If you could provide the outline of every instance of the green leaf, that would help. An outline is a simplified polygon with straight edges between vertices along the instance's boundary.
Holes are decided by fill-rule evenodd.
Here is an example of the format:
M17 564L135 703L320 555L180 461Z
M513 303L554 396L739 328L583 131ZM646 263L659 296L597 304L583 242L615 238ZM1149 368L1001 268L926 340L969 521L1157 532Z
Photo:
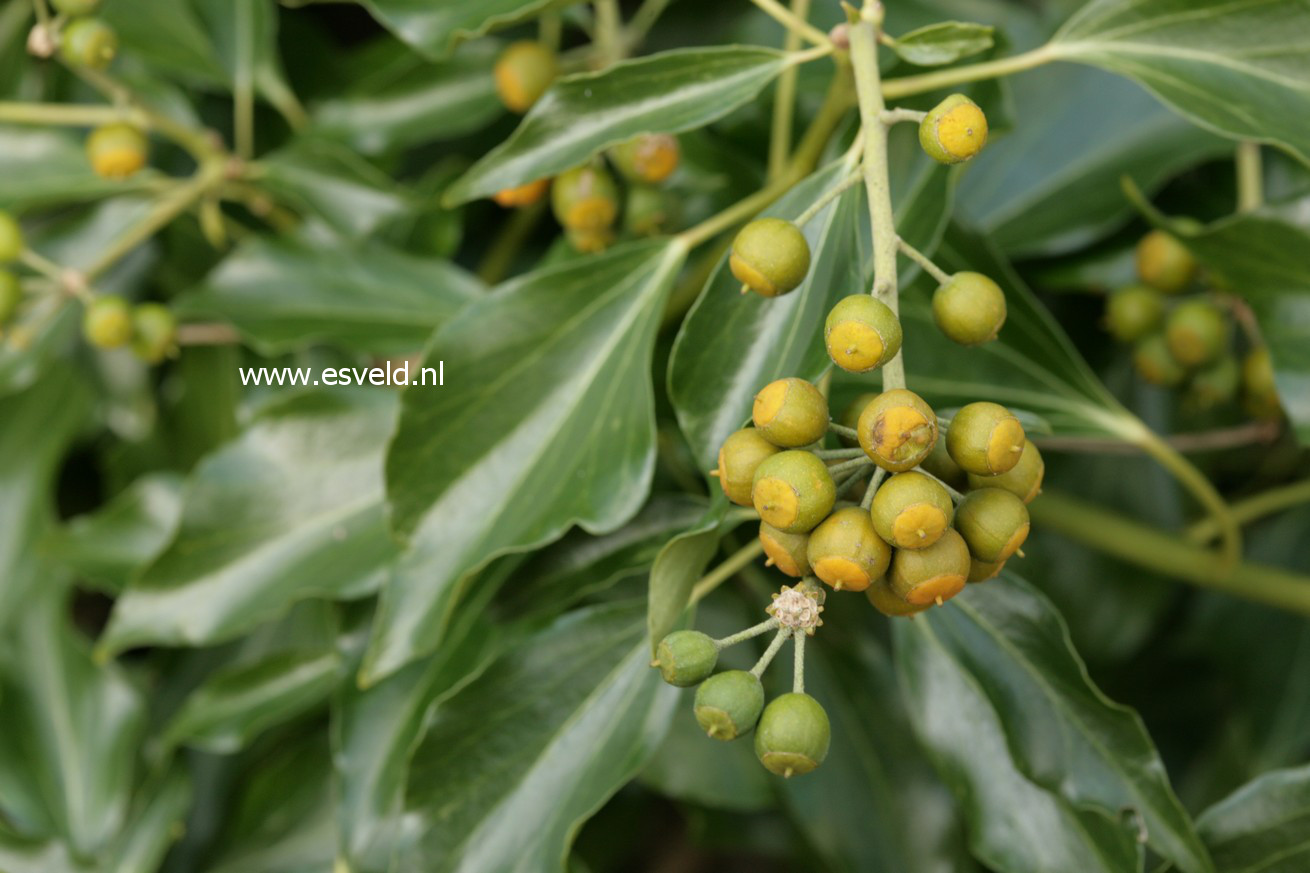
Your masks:
M910 63L922 66L944 65L992 49L994 28L986 25L953 21L946 21L919 28L896 38L891 47L899 57Z
M0 174L6 181L0 189L0 209L18 211L47 206L86 202L110 196L142 190L153 178L158 178L154 173L146 172L124 181L103 179L92 171L81 139L65 131L35 127L0 126Z
M354 247L258 237L241 245L218 266L198 288L180 298L175 309L184 316L218 318L229 321L262 353L270 355L321 343L380 354L405 354L423 346L433 331L484 290L479 280L447 261L414 257L373 242Z
M174 2L157 6L149 0L121 0L96 11L117 31L124 52L170 75L212 86L226 84L229 80L228 73L220 62L205 25L192 2Z
M1310 777L1310 766L1271 772L1249 783L1205 811L1197 821L1199 832L1213 855L1218 873L1299 873L1310 863Z
M382 501L382 452L391 427L395 401L386 391L337 391L285 395L262 411L239 438L202 461L188 480L181 525L172 543L119 597L99 647L106 655L143 644L202 645L232 638L308 597L350 598L376 589L396 549L386 532Z
M411 207L391 178L351 151L329 140L297 139L293 144L263 158L257 163L259 184L276 197L319 217L339 233L349 237L365 237L381 225L406 213Z
M984 585L973 586L947 608L924 613L897 639L913 637L917 646L932 646L972 682L994 712L1017 766L1031 781L1060 794L1077 808L1098 808L1112 815L1125 810L1140 818L1148 846L1187 873L1204 873L1215 869L1188 816L1174 794L1158 754L1137 713L1109 700L1090 680L1069 639L1066 626L1049 602L1028 584L1007 575Z
M793 60L783 53L766 48L732 46L728 47L674 50L620 63L601 72L572 75L559 80L533 107L510 138L487 154L448 189L443 202L454 205L558 173L580 164L598 152L641 133L662 132L675 133L705 126L755 98Z
M512 26L556 7L564 5L565 0L443 0L439 3L432 3L427 0L360 0L381 22L399 38L420 52L434 58L441 57L459 41L483 36L493 30Z
M576 523L594 534L614 530L635 514L645 500L654 464L654 415L650 368L653 341L666 293L687 254L677 241L654 241L621 246L599 256L527 274L474 301L435 335L424 366L445 362L447 385L439 390L407 390L386 465L392 525L411 542L387 583L363 676L373 682L435 647L460 592L460 580L497 555L550 542Z
M1304 24L1307 7L1303 0L1195 0L1182 6L1174 0L1094 0L1081 8L1054 37L1049 47L1056 58L1092 64L1133 78L1177 111L1202 126L1233 138L1250 139L1277 145L1310 163L1310 46Z
M477 871L481 873L558 867L582 820L634 775L659 746L678 697L676 690L663 685L648 664L640 604L623 604L571 612L492 664L482 675L436 710L432 724L412 759L405 815L416 822L419 838L398 858L397 871Z
M173 766L159 783L149 783L137 794L140 808L121 832L107 860L102 866L104 873L133 873L159 869L170 845L176 841L183 832L187 814L192 802L192 786L186 770Z

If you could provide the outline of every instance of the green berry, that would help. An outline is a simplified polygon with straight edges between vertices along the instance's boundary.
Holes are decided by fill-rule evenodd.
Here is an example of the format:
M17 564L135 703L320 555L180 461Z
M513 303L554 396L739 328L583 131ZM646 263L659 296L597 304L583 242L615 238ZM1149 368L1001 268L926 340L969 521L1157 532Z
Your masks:
M943 334L956 343L966 346L976 346L995 339L1004 323L1007 315L1006 299L1000 287L985 275L974 272L959 272L935 290L932 300L934 321Z
M967 477L967 484L970 489L991 488L998 488L1008 491L1018 497L1027 505L1040 493L1044 478L1045 466L1039 450L1031 441L1026 441L1017 464L1010 470L1004 473L992 476L982 476L970 473Z
M919 465L922 469L947 485L958 490L964 490L967 486L967 480L968 474L951 458L946 446L945 440L939 440L935 443L931 452Z
M92 131L86 139L86 155L96 175L106 179L126 179L146 165L146 156L149 144L146 140L146 135L129 124L104 124Z
M986 143L988 134L988 125L985 113L971 100L962 94L953 94L946 98L929 112L920 124L919 133L920 144L926 153L939 163L954 164L969 160L982 150Z
M926 548L914 550L899 549L894 553L888 582L893 591L910 605L927 606L953 597L964 588L971 568L971 560L968 546L956 530L948 529L936 543Z
M765 297L775 297L790 292L802 284L810 268L811 255L809 245L801 231L793 223L777 218L764 218L752 221L742 228L734 240L729 261L730 269L734 276L748 288Z
M988 402L975 402L962 407L953 418L946 434L947 449L952 459L967 472L979 475L990 476L1007 472L1017 465L1027 439L1022 425L1010 411L999 404Z
M617 218L619 202L617 186L608 172L598 164L589 164L563 172L555 179L551 189L552 211L561 225L568 230L594 233L609 229Z
M100 0L51 0L51 4L57 12L70 16L83 16L92 13L100 5Z
M652 184L664 181L678 166L680 159L680 147L676 137L669 134L642 134L610 149L608 157L624 178L632 182Z
M1243 362L1242 371L1242 387L1244 404L1251 414L1260 419L1276 418L1281 414L1281 403L1276 385L1272 360L1268 348L1262 346L1251 351Z
M133 312L133 331L132 348L135 354L147 363L156 364L175 353L177 348L176 341L177 324L174 315L166 306L156 303L145 303L137 306Z
M1113 337L1123 342L1134 342L1159 328L1164 318L1165 302L1160 292L1145 284L1134 284L1122 288L1111 294L1107 303L1106 324Z
M929 546L936 542L950 526L954 511L950 495L939 482L920 472L910 471L894 475L880 486L873 499L871 510L872 524L880 538L896 548L917 549Z
M830 725L828 717L822 706L812 697L804 693L792 692L780 696L771 701L760 718L755 738L755 751L758 758L769 771L786 778L807 773L817 768L827 756L830 740Z
M18 258L25 246L23 234L20 226L16 219L8 212L0 211L0 264L12 262Z
M565 236L571 247L576 251L582 253L599 253L610 247L615 242L615 234L612 228L606 227L598 229L565 229Z
M748 671L733 670L712 675L702 683L695 694L694 711L697 721L711 738L727 741L735 739L751 731L760 719L764 703L764 692L760 680Z
M1189 250L1174 237L1162 230L1152 230L1140 240L1136 249L1136 265L1139 278L1148 285L1166 294L1176 294L1182 291L1189 285L1197 267L1196 262Z
M1166 319L1165 336L1168 348L1175 360L1184 367L1191 369L1213 362L1226 350L1228 341L1228 324L1224 313L1214 304L1204 300L1189 300L1175 307Z
M555 53L543 44L532 41L520 41L509 45L501 54L494 67L493 76L497 93L505 107L516 113L524 113L546 92L559 73L559 66Z
M1030 526L1029 513L1022 500L1010 492L999 488L984 488L968 493L956 509L955 528L963 538L972 557L985 562L1003 562L1017 552L1029 534Z
M761 521L759 530L759 538L767 559L767 564L775 567L788 576L799 578L812 574L807 555L810 533L788 533Z
M718 477L721 487L730 501L742 506L752 506L751 494L756 470L765 459L781 451L777 446L765 439L757 429L751 427L734 432L725 440L718 454L718 468L711 474Z
M889 617L906 617L911 616L930 608L931 604L914 605L909 603L902 598L892 589L887 577L883 576L876 580L865 590L865 594L871 604L880 612Z
M637 236L653 236L659 234L670 221L670 211L668 201L663 190L643 185L633 185L628 188L623 215L624 227L630 233Z
M679 687L688 687L701 683L713 672L718 656L718 648L707 634L692 630L680 630L669 634L659 643L652 666L657 666L665 683Z
M21 285L17 276L10 271L0 269L0 327L6 325L12 318L20 305L22 297Z
M1241 369L1233 355L1225 354L1216 361L1197 371L1193 376L1191 384L1191 394L1196 404L1203 408L1209 408L1228 403L1236 397L1242 380Z
M73 21L64 29L60 48L62 56L70 65L85 67L98 70L105 69L113 61L118 49L118 39L116 33L109 25L97 18L80 18Z
M891 558L891 548L876 534L867 511L856 506L836 510L816 527L810 535L807 551L808 560L813 573L836 590L862 591L886 572Z
M865 407L857 423L858 440L861 447L876 464L892 473L912 469L929 456L938 437L938 423L933 410L920 396L904 389L893 389L879 395Z
M133 323L131 309L128 303L121 297L106 295L96 297L86 308L83 319L83 333L91 344L101 348L116 348L126 345L133 338Z
M822 438L828 429L829 415L827 400L817 387L805 380L797 378L785 378L769 383L754 398L752 414L753 423L763 437L778 446L793 448L811 444Z
M1003 568L1007 561L985 562L974 558L971 563L970 571L966 581L971 584L981 583L997 576Z
M824 338L829 356L837 366L850 373L863 373L877 369L896 356L902 346L902 327L896 316L888 306L869 295L861 294L846 297L837 303L829 313L825 321Z
M803 451L785 451L765 459L756 470L752 493L753 504L763 521L778 529L788 533L803 533L813 529L830 513L835 502L836 488L824 462L811 453Z
M1153 333L1138 342L1134 348L1133 355L1134 365L1143 379L1153 384L1165 387L1174 387L1182 383L1186 376L1186 371L1171 354L1163 333Z

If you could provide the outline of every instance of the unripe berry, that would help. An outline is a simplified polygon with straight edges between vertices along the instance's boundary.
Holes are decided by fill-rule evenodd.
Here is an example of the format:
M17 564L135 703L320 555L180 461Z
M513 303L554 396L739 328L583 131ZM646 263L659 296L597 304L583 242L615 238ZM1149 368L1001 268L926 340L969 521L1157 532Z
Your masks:
M984 488L968 493L956 509L955 527L966 543L972 557L985 562L1003 562L1015 553L1027 538L1030 528L1029 514L1023 502L1012 493L998 488Z
M91 13L99 6L100 0L51 0L52 6L60 13L70 16L83 16Z
M94 172L101 177L111 179L125 179L139 171L146 164L148 143L144 134L133 126L122 123L111 123L99 127L92 131L86 142L86 153Z
M132 350L139 358L150 364L157 364L176 352L176 320L172 312L164 305L157 303L147 303L136 306L133 312L133 327Z
M929 608L932 604L910 604L902 598L892 589L886 575L874 581L865 591L866 596L871 604L881 613L890 617L905 617L912 616Z
M813 530L810 536L807 552L809 562L814 574L836 590L862 591L886 572L891 559L891 548L876 534L867 511L856 506L836 510Z
M894 592L909 604L923 606L951 598L964 588L971 566L970 550L956 529L948 529L937 542L927 548L915 550L897 550L893 557L888 581Z
M20 226L16 219L9 213L5 211L0 211L0 264L12 262L17 259L23 250L25 245L23 234Z
M752 414L753 423L761 435L776 445L791 448L808 445L821 439L828 429L828 407L826 399L817 387L805 380L793 377L776 380L765 386L754 398Z
M551 190L552 210L559 223L568 230L596 232L609 228L615 221L618 211L618 189L607 171L598 165L588 164L564 172L556 178Z
M630 233L639 236L653 236L659 234L670 221L670 209L665 193L660 189L642 185L631 185L628 189L623 212L623 221L625 229Z
M730 501L741 506L752 506L751 494L756 470L765 459L778 453L780 449L766 439L754 428L745 428L731 434L719 449L716 474L724 492Z
M988 402L975 402L962 407L953 418L946 435L947 450L954 461L966 471L977 475L992 476L1006 472L1016 467L1026 442L1026 438L1022 425L1010 411L999 404Z
M1023 503L1028 504L1040 493L1044 478L1045 466L1039 450L1031 441L1026 441L1017 464L1010 470L1004 473L992 476L982 476L970 473L967 478L968 487L972 489L991 488L998 488L1008 491L1018 497Z
M1189 369L1198 367L1216 360L1226 350L1228 338L1228 324L1223 312L1214 304L1204 300L1190 300L1182 303L1172 310L1166 319L1165 336L1169 351L1178 363Z
M880 538L893 546L905 549L925 548L938 541L950 525L955 510L950 495L942 485L927 475L914 471L895 474L880 486L874 497L871 508L872 523Z
M701 683L713 672L718 656L718 648L707 634L692 630L680 630L668 634L658 645L653 666L657 666L665 683L679 687L688 687Z
M1133 355L1134 364L1138 372L1147 382L1164 387L1174 387L1182 383L1186 376L1186 371L1173 356L1162 333L1153 333L1139 341L1134 348Z
M1263 346L1250 351L1243 363L1242 370L1243 396L1244 404L1251 414L1262 419L1275 418L1281 415L1281 403L1277 389L1272 361L1268 348Z
M1154 331L1160 326L1164 318L1165 304L1162 295L1152 287L1140 283L1121 288L1110 295L1107 303L1106 324L1112 336L1123 342L1134 342Z
M86 308L83 319L83 333L90 343L101 348L115 348L125 345L132 339L133 331L132 317L129 305L122 297L102 295L96 297Z
M1143 282L1166 294L1177 294L1188 286L1196 270L1196 262L1189 250L1170 234L1160 230L1152 230L1140 240L1136 249L1136 265L1138 274Z
M591 254L602 252L612 245L615 240L615 234L612 228L606 227L593 230L566 229L565 236L571 247L577 252Z
M512 112L523 114L545 93L558 75L559 69L556 54L543 44L532 41L520 41L510 45L502 52L495 65L493 73L496 90L503 104Z
M966 581L971 584L981 583L997 576L1003 568L1007 561L985 562L974 558L971 563L970 571Z
M947 485L958 490L964 490L968 483L968 474L951 458L946 446L945 440L939 439L934 445L932 451L919 465L922 469Z
M21 287L18 277L10 271L0 269L0 328L10 321L20 305L22 296Z
M876 464L891 472L901 472L915 467L930 454L938 435L937 419L931 407L918 395L904 389L894 389L882 393L869 403L861 414L857 424L858 439L861 447Z
M694 714L698 722L711 738L727 741L735 739L751 731L760 719L764 703L764 692L760 680L748 671L732 670L713 675L703 682L697 690L694 703Z
M835 485L824 462L811 453L803 451L784 451L763 461L756 470L752 494L753 504L763 521L778 529L788 533L801 533L810 531L830 513L835 502Z
M964 346L975 346L995 339L1006 319L1007 309L1005 297L1000 287L988 277L979 273L966 271L954 274L949 281L938 287L932 298L932 309L935 323L946 337Z
M818 767L826 757L830 741L830 725L828 717L822 706L812 697L804 693L792 692L780 696L771 701L761 716L755 739L756 756L767 769L786 778L810 772Z
M729 261L730 270L737 279L750 289L765 297L773 297L790 292L802 284L809 270L811 256L809 246L803 234L793 223L777 218L761 218L748 223L738 234L734 240Z
M116 55L118 48L118 39L116 33L109 25L97 18L80 18L71 22L64 30L60 47L61 55L70 65L102 70L109 66Z
M810 533L787 533L761 521L759 532L759 539L769 563L785 574L797 578L810 575L811 570L807 555Z
M825 342L829 356L837 366L850 373L864 373L881 367L899 352L902 344L902 327L896 316L888 306L869 295L861 294L845 297L835 305L826 318L824 332Z
M973 101L961 94L953 94L945 99L927 114L920 124L919 139L924 151L940 163L951 164L967 161L981 151L987 142L988 126L985 114Z
M676 137L669 134L642 134L610 149L608 157L624 178L637 183L657 183L666 179L678 166L680 158L680 147Z
M1241 369L1233 355L1225 354L1216 361L1197 371L1193 376L1190 388L1194 403L1203 408L1209 408L1228 403L1235 398L1241 383Z
M508 208L514 208L527 206L537 203L548 192L550 185L550 178L543 178L522 185L501 190L494 195L493 199L498 205Z

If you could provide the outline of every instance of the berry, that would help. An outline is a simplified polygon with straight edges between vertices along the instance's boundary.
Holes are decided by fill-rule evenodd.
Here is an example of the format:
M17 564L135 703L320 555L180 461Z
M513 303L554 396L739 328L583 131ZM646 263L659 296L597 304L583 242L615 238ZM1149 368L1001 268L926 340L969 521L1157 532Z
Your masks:
M133 327L131 310L128 303L121 297L105 295L100 295L87 305L83 319L83 333L90 343L101 348L116 348L127 344L132 338Z
M920 144L926 153L940 163L951 164L967 161L981 151L987 142L988 126L985 114L972 100L961 94L954 94L947 97L927 114L920 124L919 133Z
M1106 322L1108 329L1115 338L1123 342L1134 342L1157 329L1164 319L1165 303L1161 294L1149 286L1141 284L1134 284L1122 288L1110 295L1107 303Z
M0 264L12 262L17 259L23 250L25 245L23 234L20 226L16 219L8 212L0 211Z
M133 329L132 350L140 358L149 364L157 364L176 352L176 320L172 312L164 305L157 303L147 303L136 306L132 315Z
M803 451L785 451L765 459L759 466L755 474L752 494L753 504L763 521L786 533L802 533L812 530L830 513L835 502L835 485L824 462L811 453Z
M785 574L796 578L800 578L810 574L811 570L807 555L807 551L810 535L806 533L788 533L761 522L759 532L759 539L769 563Z
M633 185L628 187L623 216L625 229L631 234L639 236L653 236L659 234L670 221L670 211L668 202L662 190L644 185Z
M594 232L608 229L615 221L618 211L618 188L608 172L598 165L589 164L566 171L555 179L551 192L552 209L556 218L562 226L569 230Z
M565 234L568 242L575 251L586 254L602 252L614 243L615 237L613 229L607 227L596 230L585 230L567 229Z
M1009 471L993 476L983 476L968 473L967 482L970 489L990 488L998 488L1008 491L1018 497L1027 505L1040 493L1044 477L1045 467L1039 449L1030 441L1026 441L1017 464Z
M817 387L801 378L785 378L769 383L754 398L752 414L753 422L760 434L775 445L791 448L808 445L821 439L828 430L829 414L827 400Z
M538 203L548 190L550 185L550 178L543 178L518 186L504 189L495 194L493 198L496 203L507 208L523 207Z
M1007 561L986 562L976 559L972 560L967 582L975 584L986 581L998 575Z
M21 302L22 294L20 283L16 275L9 271L0 269L0 326L7 324L12 318Z
M896 316L888 306L869 295L860 294L846 297L837 303L829 313L825 321L824 338L829 356L837 366L850 373L862 373L877 369L896 356L902 346L902 327Z
M744 735L752 730L760 719L764 703L764 692L760 680L748 671L733 670L713 675L702 683L695 694L694 713L697 721L711 738L728 741Z
M100 0L51 0L52 5L57 12L70 16L82 16L92 13L99 6Z
M729 261L730 270L737 279L750 289L765 297L773 297L790 292L803 282L809 270L811 257L809 245L801 231L790 222L776 218L764 218L752 221L742 228L734 240Z
M1196 262L1189 250L1174 237L1162 230L1152 230L1140 240L1136 249L1136 265L1139 278L1148 285L1166 294L1177 294L1188 286L1196 270Z
M1165 328L1165 337L1169 351L1177 362L1187 368L1195 368L1216 360L1227 348L1228 334L1227 321L1222 311L1214 304L1204 300L1190 300L1180 304L1167 316Z
M1230 402L1236 397L1242 379L1241 370L1234 356L1226 354L1213 363L1196 372L1191 383L1191 391L1195 403L1202 408L1209 408Z
M932 300L934 321L943 334L956 343L966 346L976 346L995 339L1004 323L1007 313L1005 296L999 286L985 275L974 272L959 272L935 290Z
M830 739L830 725L828 717L822 706L812 697L804 693L792 692L780 696L771 701L760 718L755 740L755 752L762 764L770 771L786 778L811 772L823 762L828 751Z
M118 49L118 39L114 30L100 19L94 18L80 18L71 22L64 30L60 48L62 56L70 65L87 67L98 70L105 69L113 61Z
M891 587L888 579L884 576L876 580L865 590L865 594L871 604L880 612L890 617L904 617L911 616L930 608L931 604L914 605L909 603L900 597Z
M889 584L894 592L911 605L925 606L951 598L964 588L971 566L971 560L968 546L956 530L948 529L936 543L926 548L914 550L897 550L892 560Z
M106 179L126 179L146 165L146 154L147 144L145 135L130 124L101 124L86 139L86 154L96 175Z
M658 183L670 176L677 167L680 159L680 147L676 137L669 134L643 134L610 149L608 157L624 178L636 183Z
M730 501L742 506L752 506L751 494L756 470L765 459L778 453L780 449L766 439L754 428L745 428L731 434L724 442L718 454L718 467L714 473L718 478L723 491Z
M1169 351L1164 335L1160 333L1154 333L1139 341L1134 348L1133 357L1134 365L1143 379L1153 384L1165 387L1179 386L1186 376L1186 372Z
M885 573L891 560L891 549L875 532L868 512L858 506L837 509L813 530L809 539L807 555L814 574L836 590L862 591Z
M1027 538L1030 528L1029 514L1023 501L1010 492L999 488L983 488L968 493L956 509L955 527L966 543L970 552L976 559L986 562L1003 562L1015 553Z
M901 472L915 467L930 454L938 436L937 419L930 406L918 395L904 389L893 389L879 395L865 407L856 425L860 446L875 463L891 472Z
M873 499L871 510L872 524L878 535L890 545L905 549L924 548L936 542L950 526L954 511L950 495L942 485L923 473L909 471L894 475L880 486Z
M1007 472L1017 465L1026 440L1022 425L1010 411L999 404L988 402L975 402L962 407L953 418L946 435L946 445L951 458L963 469L976 475L991 476Z
M554 53L546 46L533 41L520 41L510 45L502 52L495 65L493 73L496 91L505 107L515 113L524 113L545 93L559 73L558 61Z
M653 666L657 666L665 683L679 687L688 687L701 683L713 672L718 656L718 648L707 634L692 630L680 630L668 634L658 645Z
M1277 391L1272 360L1267 347L1260 347L1251 351L1243 362L1242 371L1242 386L1245 405L1251 414L1259 418L1274 418L1281 414L1281 402Z

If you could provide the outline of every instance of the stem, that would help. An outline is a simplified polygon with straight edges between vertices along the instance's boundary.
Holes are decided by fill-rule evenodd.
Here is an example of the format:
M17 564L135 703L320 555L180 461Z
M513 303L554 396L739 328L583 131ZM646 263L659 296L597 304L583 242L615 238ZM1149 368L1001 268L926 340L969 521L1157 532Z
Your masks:
M624 49L620 12L617 0L594 0L595 28L595 40L599 53L600 64L602 68L611 66L623 57Z
M722 563L695 583L688 605L698 602L743 567L751 563L763 553L763 545L756 539L736 551Z
M1260 147L1259 143L1252 141L1242 141L1237 147L1235 159L1237 188L1237 208L1239 212L1249 212L1259 209L1263 204L1263 171Z
M941 284L947 283L952 278L925 255L898 236L897 243L899 250L922 268Z
M963 500L965 495L938 477L921 467L916 467L914 470L932 479L942 486L948 493L954 502L958 503Z
M1310 479L1269 490L1258 495L1230 504L1231 513L1239 524L1246 524L1272 514L1310 501ZM1213 518L1206 518L1195 523L1186 532L1185 537L1195 544L1204 544L1215 538L1219 533L1219 527Z
M918 124L927 116L927 112L901 108L885 110L882 116L883 123L890 127L898 123L907 122Z
M829 431L835 435L852 439L858 439L858 433L856 429L852 428L830 421L829 426Z
M671 0L645 0L632 17L625 36L627 46L631 49L640 44L667 7Z
M820 449L811 453L821 459L841 459L856 458L864 456L864 450L858 447L854 448L830 449Z
M870 509L877 490L885 477L887 473L886 469L879 467L875 472L863 497L860 505L862 509Z
M778 619L771 618L758 624L721 639L713 641L716 648L722 650L745 640L750 639L778 627Z
M749 672L757 678L761 676L792 632L788 627L779 630L775 637L754 667L753 666Z
M790 151L798 68L794 65L787 67L779 76L775 97L772 122L768 169L768 180L779 178L785 171ZM790 54L800 48L801 37L799 33L789 29L785 35L783 49ZM809 13L810 0L791 0L791 11L799 20L804 21Z
M862 173L854 172L828 191L819 199L798 216L792 223L801 228L810 221L830 203L847 190L862 181Z
M1035 524L1054 530L1106 553L1162 574L1203 587L1310 616L1310 578L1277 568L1242 561L1227 569L1215 561L1212 552L1090 504L1048 490L1028 507Z
M837 495L842 495L864 475L865 470L860 470L840 482L837 482L835 490Z
M176 337L179 346L206 346L239 344L240 336L236 329L229 325L221 323L187 323L178 326Z
M793 693L804 693L804 666L806 633L799 631L793 634L794 654L793 685Z
M754 4L781 24L790 32L818 46L831 49L833 45L827 34L810 24L800 15L788 10L775 0L751 0ZM803 5L808 8L808 0Z
M253 154L254 130L254 87L252 63L249 54L253 40L252 35L251 6L238 1L235 5L235 71L233 89L233 127L236 153L243 159L250 159Z
M0 101L0 122L49 126L55 125L85 127L92 127L115 122L127 122L139 127L148 127L148 120L143 114L128 108L98 105L33 103L13 101Z
M527 207L516 210L504 223L491 243L478 266L477 273L480 278L489 285L497 284L510 270L515 256L525 240L533 231L547 209L548 202L544 199Z
M129 88L103 72L85 67L77 67L73 70L85 81L115 102L129 106L139 115L143 127L153 130L172 140L192 154L198 163L223 155L222 147L205 131L194 130L152 109L141 101Z
M562 19L558 11L550 11L542 14L538 22L538 40L553 52L558 53L562 39Z
M858 457L853 460L834 465L828 468L829 476L835 476L855 471L861 471L865 468L873 465L873 461L866 457Z
M936 90L960 84L1004 76L1032 69L1058 59L1057 51L1048 45L1011 57L912 76L902 77L889 80L882 86L882 97L889 99L899 98Z
M34 12L39 25L44 28L48 28L51 20L51 15L46 0L32 0Z
M1277 439L1283 427L1280 422L1271 420L1254 422L1238 426L1190 433L1174 434L1162 438L1168 445L1182 453L1213 451L1269 443ZM1142 452L1143 448L1136 443L1114 438L1033 435L1032 439L1040 449L1070 452L1129 454Z

